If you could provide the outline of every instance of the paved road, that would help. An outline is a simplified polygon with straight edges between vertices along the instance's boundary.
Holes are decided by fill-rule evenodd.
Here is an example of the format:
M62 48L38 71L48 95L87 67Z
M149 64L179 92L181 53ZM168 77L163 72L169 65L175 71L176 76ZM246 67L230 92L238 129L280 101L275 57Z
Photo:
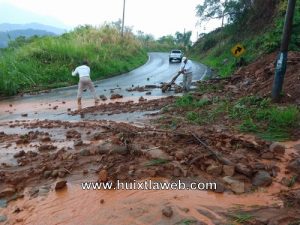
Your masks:
M29 95L21 97L14 97L0 101L0 121L18 119L22 118L21 114L28 113L28 119L36 118L41 119L64 119L60 115L65 114L67 108L76 109L76 102L77 86L71 86L73 87L62 88L53 90L48 93L42 93L35 95ZM126 89L133 86L156 85L160 85L161 82L167 82L171 80L174 75L178 72L181 63L169 63L167 53L149 53L149 59L146 64L130 72L107 79L95 82L97 94L109 96L110 98L111 90L124 96L124 101L128 100L128 98L134 99L141 96L145 96L145 92L127 92ZM207 67L193 61L193 80L201 80L207 74ZM93 105L92 97L88 91L83 94L83 103L85 107ZM151 97L156 97L172 95L172 92L166 93L162 93L160 89L153 89L152 91ZM181 75L176 82L178 84L183 80ZM58 109L52 111L52 108L57 105ZM10 104L14 105L11 107L8 105Z

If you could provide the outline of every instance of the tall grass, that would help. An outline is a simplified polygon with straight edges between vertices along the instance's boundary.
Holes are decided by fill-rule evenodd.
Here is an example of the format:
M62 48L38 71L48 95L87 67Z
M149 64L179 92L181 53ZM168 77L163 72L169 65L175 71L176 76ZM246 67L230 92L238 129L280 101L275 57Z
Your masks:
M35 38L22 44L18 43L18 45L11 43L7 49L2 50L0 57L0 95L13 95L22 92L35 91L52 88L72 85L77 83L77 78L71 76L71 71L80 64L83 59L87 59L90 63L92 73L91 74L92 79L101 79L128 71L144 63L147 59L147 55L141 44L132 33L127 32L122 39L119 30L110 25L105 25L99 28L87 26L79 27L73 31L57 37L45 37Z

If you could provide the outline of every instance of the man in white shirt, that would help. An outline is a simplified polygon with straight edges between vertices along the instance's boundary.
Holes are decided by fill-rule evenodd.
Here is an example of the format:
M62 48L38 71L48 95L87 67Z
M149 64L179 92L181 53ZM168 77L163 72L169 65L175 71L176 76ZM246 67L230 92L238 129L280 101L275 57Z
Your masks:
M192 64L191 60L187 59L187 57L183 57L182 60L182 62L180 68L181 73L182 71L183 77L183 88L185 92L187 92L191 89L190 88L192 81Z
M78 105L81 106L81 101L83 90L87 88L89 89L94 97L95 101L95 103L97 103L99 102L99 98L97 97L95 89L90 77L90 66L89 68L88 63L85 59L85 61L83 61L82 65L77 67L72 73L72 76L76 76L78 73L79 77L78 92L77 97Z

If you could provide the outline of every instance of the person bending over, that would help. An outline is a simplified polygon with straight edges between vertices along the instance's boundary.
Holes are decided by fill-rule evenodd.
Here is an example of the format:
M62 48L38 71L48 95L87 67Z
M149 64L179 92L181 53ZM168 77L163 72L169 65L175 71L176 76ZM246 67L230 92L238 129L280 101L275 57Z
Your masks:
M72 76L80 75L79 76L78 90L77 99L78 105L81 105L82 94L84 89L88 88L94 97L95 101L95 103L97 103L99 102L99 98L97 97L95 89L92 81L90 77L90 68L87 60L82 61L82 65L77 67L72 73Z
M180 68L181 73L182 71L183 77L183 88L185 92L187 92L191 89L190 88L192 81L192 63L187 57L183 57L182 60L182 62Z

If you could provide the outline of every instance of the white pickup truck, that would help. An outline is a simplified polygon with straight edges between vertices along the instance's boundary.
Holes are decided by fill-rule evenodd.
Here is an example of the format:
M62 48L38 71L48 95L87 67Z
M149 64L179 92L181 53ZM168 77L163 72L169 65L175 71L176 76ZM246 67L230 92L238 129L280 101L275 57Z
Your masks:
M182 61L183 53L181 50L172 50L169 55L169 61L170 63L174 60L181 62Z

